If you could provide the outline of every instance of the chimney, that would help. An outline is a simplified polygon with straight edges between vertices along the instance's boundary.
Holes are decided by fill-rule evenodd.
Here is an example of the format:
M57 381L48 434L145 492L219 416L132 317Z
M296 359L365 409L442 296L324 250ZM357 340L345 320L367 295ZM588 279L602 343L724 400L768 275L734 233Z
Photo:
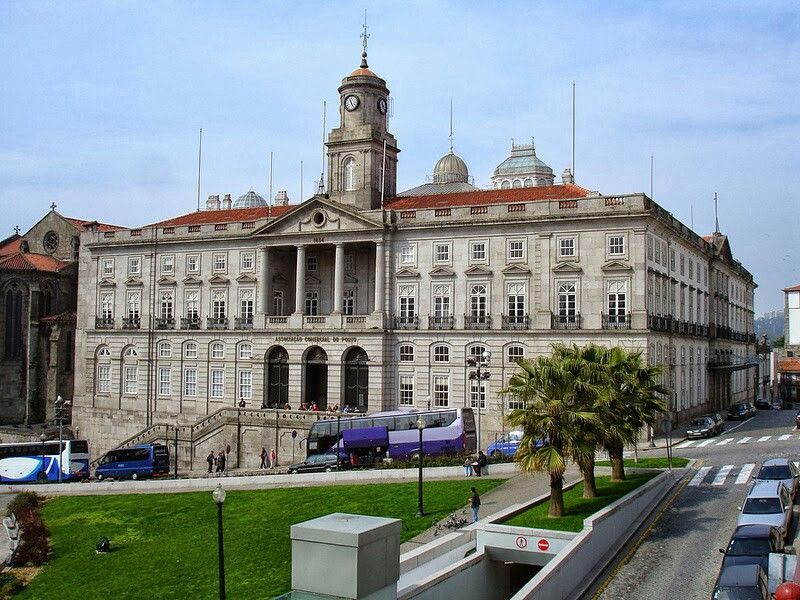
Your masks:
M206 206L206 210L220 210L220 204L219 195L209 195Z
M574 183L574 179L570 169L566 168L563 173L562 176L562 183L565 184L570 184Z
M222 210L230 210L232 205L231 194L225 194L222 203Z
M278 192L275 198L274 205L277 206L287 206L289 201L288 195L286 191L278 191Z

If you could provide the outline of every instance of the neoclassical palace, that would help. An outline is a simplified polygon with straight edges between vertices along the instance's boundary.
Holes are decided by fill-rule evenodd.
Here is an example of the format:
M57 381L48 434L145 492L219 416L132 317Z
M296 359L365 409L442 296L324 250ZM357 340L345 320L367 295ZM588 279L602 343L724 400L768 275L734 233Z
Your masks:
M554 342L618 345L642 350L650 362L664 366L669 408L680 419L752 396L754 379L753 276L733 257L728 238L718 231L707 237L699 236L642 193L605 195L576 185L568 169L557 183L552 170L538 158L532 144L514 145L483 189L473 186L465 162L451 150L436 163L431 180L403 193L396 190L398 143L387 129L387 85L367 65L365 53L360 67L341 80L338 126L327 137L327 174L316 195L290 205L284 192L268 202L252 190L238 198L210 196L205 209L137 228L81 233L74 422L80 433L101 446L111 446L155 423L190 424L224 407L350 407L359 411L470 406L479 409L483 445L505 428L503 417L519 400L499 394L519 359L546 354ZM489 379L471 379L467 360L490 350Z

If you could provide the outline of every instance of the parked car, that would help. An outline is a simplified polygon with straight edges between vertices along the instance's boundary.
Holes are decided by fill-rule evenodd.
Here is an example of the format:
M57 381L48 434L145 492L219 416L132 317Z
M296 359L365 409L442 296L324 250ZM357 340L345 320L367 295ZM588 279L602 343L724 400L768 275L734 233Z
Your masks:
M795 466L794 462L786 458L774 458L764 461L758 473L754 478L758 481L781 481L789 489L792 500L797 496L798 483L800 480L800 470Z
M740 402L730 406L728 409L728 419L733 420L745 420L750 418L756 414L755 406L750 402Z
M487 455L494 456L513 457L515 454L522 440L524 434L522 430L513 430L503 435L487 447ZM534 445L537 450L547 444L546 440L536 438Z
M318 454L307 457L303 462L290 465L286 471L290 474L294 474L306 472L329 472L337 469L337 458L336 454Z
M792 500L788 489L781 481L756 481L751 488L746 498L737 521L737 525L758 524L765 524L780 527L784 540L788 535L792 521L793 511Z
M712 414L706 415L710 417L714 420L715 425L717 429L717 433L721 433L724 432L725 426L724 420L720 413L714 413Z
M729 566L735 565L758 564L768 573L769 553L781 553L785 551L784 541L779 528L768 525L753 524L740 526L735 529L726 548L720 548L720 552L724 554L722 569Z
M713 437L717 432L717 427L715 421L709 416L704 416L693 419L689 424L687 431L687 437L690 439L694 439L706 437Z
M712 594L712 600L768 600L772 597L769 592L768 579L764 569L759 565L751 564L747 565L734 565L723 568L719 575Z
M800 411L798 411L795 416L795 423L797 428L800 429Z
M772 405L769 399L764 398L760 398L755 401L755 408L762 410L772 410Z

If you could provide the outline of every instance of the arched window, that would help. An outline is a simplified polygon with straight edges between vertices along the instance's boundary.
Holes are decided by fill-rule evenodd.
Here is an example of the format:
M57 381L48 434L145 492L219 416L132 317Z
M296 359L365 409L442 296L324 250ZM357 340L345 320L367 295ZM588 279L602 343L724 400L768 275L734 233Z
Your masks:
M187 341L184 346L184 358L191 359L198 359L198 346L196 342L192 341Z
M158 358L171 358L172 354L172 350L171 343L167 341L163 341L158 344Z
M523 183L523 187L527 187L526 188L535 186L534 185L534 183L533 179L529 178L526 178Z
M409 344L402 344L399 348L399 362L413 362L415 353L414 350L414 346Z
M509 181L508 180L504 180L501 184L501 189L510 189L511 185Z
M239 359L246 360L252 359L252 350L253 350L251 342L242 342L239 346Z
M515 179L512 184L512 188L520 188L522 187L522 183L519 179Z
M450 348L445 345L437 345L433 347L433 362L440 363L445 363L450 362Z
M95 388L97 393L109 394L111 391L112 371L111 360L111 354L110 349L106 346L100 346L97 351L96 384Z
M355 170L356 162L354 158L348 157L343 164L343 186L346 191L356 190L356 175Z
M5 297L5 336L4 340L5 352L5 358L8 360L18 359L22 356L23 344L23 291L17 283L13 283L6 292Z
M129 347L123 351L122 382L122 393L126 395L138 395L138 351L133 347Z
M224 344L221 342L214 342L211 344L210 357L213 359L224 359Z
M507 348L506 353L508 363L517 363L524 358L525 353L524 351L524 347L519 345L512 345Z
M287 351L282 347L275 347L267 356L267 367L265 371L267 379L265 387L266 393L266 397L263 404L271 408L284 408L288 402L289 370L289 359Z

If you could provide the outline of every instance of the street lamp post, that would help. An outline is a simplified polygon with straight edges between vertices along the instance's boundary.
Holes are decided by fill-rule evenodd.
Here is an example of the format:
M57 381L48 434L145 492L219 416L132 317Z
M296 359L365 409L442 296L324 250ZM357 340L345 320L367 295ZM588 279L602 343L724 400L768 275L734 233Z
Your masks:
M223 506L226 495L225 491L219 483L216 488L211 494L217 506L218 522L218 549L219 571L219 596L220 600L225 600L226 596L225 583L224 560L223 525Z
M46 460L45 451L45 446L46 436L43 432L40 436L41 446L42 464L42 468L40 476L40 480L45 483L47 479L45 458Z
M466 361L467 366L470 370L468 377L471 381L477 381L477 442L478 450L482 449L481 436L481 411L484 395L484 381L490 379L490 374L488 368L492 353L488 350L484 350L480 355L469 357Z
M237 465L236 463L237 469L240 468L241 458L241 410L246 407L246 403L244 399L245 398L241 398L238 404L237 409Z
M415 516L420 517L424 516L423 501L423 431L425 427L425 421L422 419L418 419L416 423L419 433L419 447L418 486L418 510Z
M58 483L62 483L62 472L63 468L62 464L63 448L63 425L66 415L67 410L71 405L71 401L66 401L59 395L56 400L55 405L55 414L59 429L58 479Z
M173 478L176 479L178 478L178 432L179 426L176 422L175 428L174 447L174 473Z

